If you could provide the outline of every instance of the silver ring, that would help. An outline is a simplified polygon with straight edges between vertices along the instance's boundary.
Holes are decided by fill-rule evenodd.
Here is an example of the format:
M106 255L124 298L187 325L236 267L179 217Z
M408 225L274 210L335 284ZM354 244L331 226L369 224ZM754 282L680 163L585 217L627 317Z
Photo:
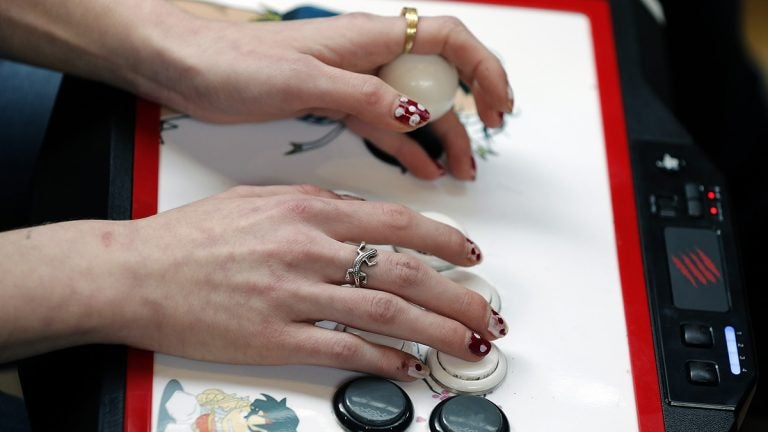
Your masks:
M365 264L369 266L374 266L377 262L375 258L378 252L375 248L369 248L366 250L366 242L361 242L357 250L357 256L354 261L352 266L346 270L345 280L348 281L354 280L354 286L359 288L367 284L367 274L362 271L362 265Z

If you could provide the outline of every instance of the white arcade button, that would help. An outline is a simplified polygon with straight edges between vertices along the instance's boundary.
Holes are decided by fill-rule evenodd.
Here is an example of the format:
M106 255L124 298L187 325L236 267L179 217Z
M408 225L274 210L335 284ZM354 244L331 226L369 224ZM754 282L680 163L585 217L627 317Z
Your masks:
M412 249L394 246L394 250L397 252L412 256L417 258L438 272L449 270L455 267L455 265L449 262L430 254ZM466 231L460 226L458 222L446 215L441 213L429 211L424 211L420 213L424 216L450 226L460 231L466 235Z
M477 362L466 361L432 349L427 352L427 365L430 369L432 377L436 383L451 391L461 394L486 394L491 392L500 385L507 373L507 361L505 355L492 343L491 351L481 360Z
M495 311L500 312L501 310L501 299L499 294L495 287L482 277L471 272L459 269L453 269L442 272L442 275L453 281L470 289L484 297Z

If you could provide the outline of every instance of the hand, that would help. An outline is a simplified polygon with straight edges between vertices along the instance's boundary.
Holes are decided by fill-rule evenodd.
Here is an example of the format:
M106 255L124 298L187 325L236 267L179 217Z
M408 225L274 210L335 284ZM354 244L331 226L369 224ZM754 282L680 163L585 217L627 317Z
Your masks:
M317 364L367 372L407 381L421 376L414 371L418 360L403 352L388 347L372 344L354 335L315 327L316 320L329 320L368 331L422 343L467 360L478 360L477 345L500 335L489 327L492 310L481 296L447 279L415 259L401 254L379 251L377 265L363 268L369 277L366 288L343 287L345 272L357 255L357 243L362 240L375 244L395 244L429 252L461 266L478 264L471 250L475 246L458 231L396 204L343 200L331 192L308 186L278 186L274 187L243 187L133 223L130 234L120 242L133 263L123 286L116 284L111 289L124 290L123 295L114 295L121 305L113 309L116 318L108 327L121 343L198 359L232 363L261 364Z
M467 132L454 113L450 112L431 124L433 131L443 143L447 157L447 168L433 161L411 138L401 133L415 128L397 120L393 114L399 103L400 94L375 76L379 68L397 58L402 52L406 23L402 17L383 17L359 13L353 13L330 18L268 23L237 23L200 20L179 45L176 56L185 63L183 74L174 74L168 85L180 99L172 101L181 109L203 119L218 122L242 122L294 117L309 113L340 119L353 131L372 142L397 159L415 176L433 180L448 171L459 179L473 180L476 173ZM503 113L512 109L506 74L498 59L479 42L459 20L449 17L421 17L413 52L421 54L440 54L457 66L463 81L471 85L481 119L490 127L500 127ZM191 78L179 80L178 75Z
M396 158L417 177L434 180L446 171L402 133L424 125L423 121L413 125L394 114L401 101L398 93L375 76L379 68L401 55L405 38L405 20L398 16L386 17L355 13L328 18L280 22L239 23L194 17L166 1L140 0L115 5L97 0L80 0L76 3L29 0L0 9L0 50L12 58L107 82L204 120L224 123L261 121L289 118L311 113L342 120L353 130ZM513 103L505 71L497 58L455 17L421 17L412 53L441 55L458 68L461 79L471 87L480 117L489 128L502 125L502 112L511 112ZM452 112L431 123L436 134L443 142L447 156L447 170L458 179L472 180L476 172L466 131Z

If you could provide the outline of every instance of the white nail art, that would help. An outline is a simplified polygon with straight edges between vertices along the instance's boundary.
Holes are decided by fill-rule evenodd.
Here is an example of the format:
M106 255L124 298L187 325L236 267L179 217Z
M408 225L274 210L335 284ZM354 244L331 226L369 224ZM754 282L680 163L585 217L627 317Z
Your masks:
M412 377L419 379L422 379L428 377L430 373L430 368L418 360L413 359L408 361L408 369L407 374Z
M492 310L489 320L488 329L491 334L498 338L505 337L508 333L508 326L505 320L496 312Z

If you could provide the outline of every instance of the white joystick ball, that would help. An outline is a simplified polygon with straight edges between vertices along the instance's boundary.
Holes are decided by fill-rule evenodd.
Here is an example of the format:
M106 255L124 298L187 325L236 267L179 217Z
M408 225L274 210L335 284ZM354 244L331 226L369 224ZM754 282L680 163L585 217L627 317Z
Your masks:
M454 66L449 63L442 57L437 55L403 54L390 63L382 67L379 73L380 78L399 92L411 99L425 106L430 111L430 121L440 118L452 108L459 82L458 72Z

